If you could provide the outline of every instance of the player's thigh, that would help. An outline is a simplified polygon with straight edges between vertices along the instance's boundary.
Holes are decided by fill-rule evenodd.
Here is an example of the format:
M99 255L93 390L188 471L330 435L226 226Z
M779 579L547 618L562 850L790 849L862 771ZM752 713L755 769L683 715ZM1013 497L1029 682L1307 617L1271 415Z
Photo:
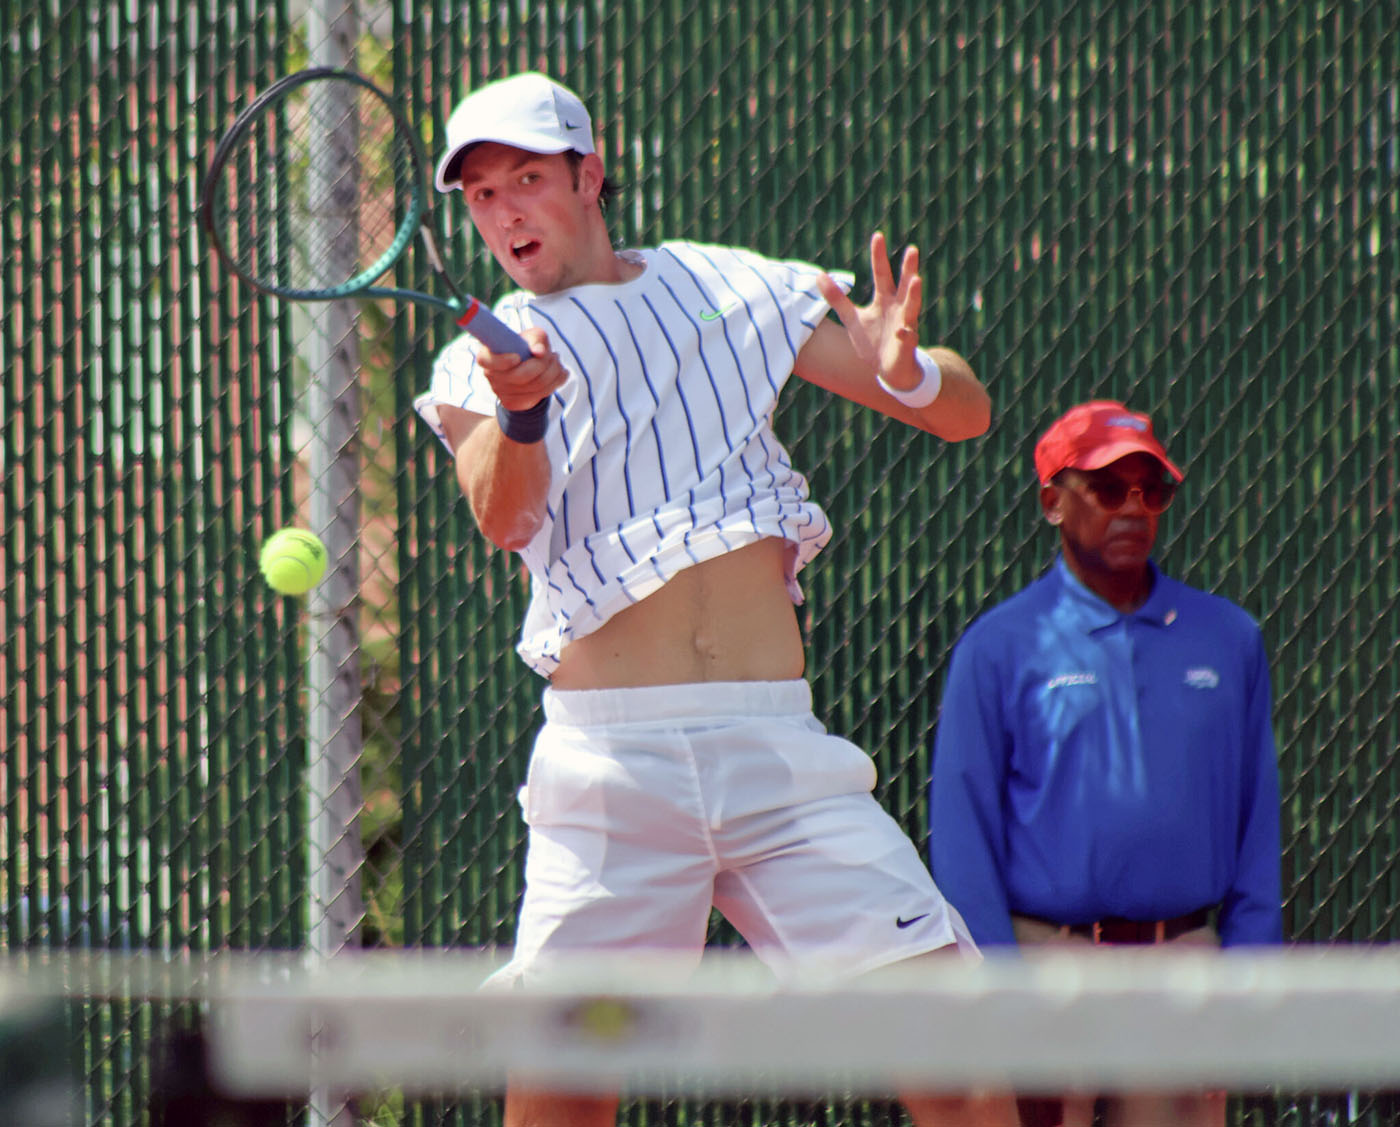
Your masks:
M517 949L585 950L602 948L692 950L698 952L703 946L713 893L713 862L708 856L651 847L642 842L618 838L599 841L604 832L590 827L552 826L531 828L526 861L526 888L518 924Z
M1228 1094L1222 1091L1173 1093L1147 1092L1116 1093L1105 1100L1104 1127L1225 1127Z
M838 795L759 815L727 828L725 858L744 858L716 876L715 903L763 959L778 967L818 965L854 975L965 940L965 927L938 892L921 858L904 832L868 793Z
M528 827L526 885L517 938L517 955L527 955L531 950L651 947L701 949L709 916L715 864L703 813L695 800L686 742L662 731L633 732L626 737L547 724L537 742L520 800Z
M504 1127L614 1127L619 1100L617 1096L547 1090L513 1083L507 1088L504 1111Z

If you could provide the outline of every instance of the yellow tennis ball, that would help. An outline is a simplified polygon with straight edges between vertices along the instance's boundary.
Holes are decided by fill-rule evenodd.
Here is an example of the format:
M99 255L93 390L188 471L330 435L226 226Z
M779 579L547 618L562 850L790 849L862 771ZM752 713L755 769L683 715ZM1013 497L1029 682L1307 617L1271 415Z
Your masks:
M279 593L287 595L301 595L313 588L323 578L327 564L327 552L321 540L309 531L293 528L284 528L274 533L265 540L260 551L259 562L260 569L269 586Z

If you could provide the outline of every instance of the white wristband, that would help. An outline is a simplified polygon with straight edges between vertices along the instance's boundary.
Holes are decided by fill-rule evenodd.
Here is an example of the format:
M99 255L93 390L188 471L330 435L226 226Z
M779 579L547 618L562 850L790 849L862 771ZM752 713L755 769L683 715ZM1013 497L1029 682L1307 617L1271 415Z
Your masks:
M900 403L911 408L922 408L932 403L940 393L942 381L941 372L935 360L921 350L915 350L915 358L922 372L921 382L911 389L897 389L888 384L882 375L877 377L877 381L886 392Z

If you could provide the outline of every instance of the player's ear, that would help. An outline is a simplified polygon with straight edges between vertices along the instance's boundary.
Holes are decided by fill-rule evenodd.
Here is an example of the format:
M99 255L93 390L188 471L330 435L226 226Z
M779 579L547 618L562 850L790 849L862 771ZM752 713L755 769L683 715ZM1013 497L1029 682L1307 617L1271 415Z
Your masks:
M598 198L604 182L605 174L601 158L595 153L583 154L578 169L577 188L587 202L595 202Z
M1062 499L1062 490L1054 484L1047 484L1040 487L1039 498L1043 514L1048 523L1055 527L1063 522Z

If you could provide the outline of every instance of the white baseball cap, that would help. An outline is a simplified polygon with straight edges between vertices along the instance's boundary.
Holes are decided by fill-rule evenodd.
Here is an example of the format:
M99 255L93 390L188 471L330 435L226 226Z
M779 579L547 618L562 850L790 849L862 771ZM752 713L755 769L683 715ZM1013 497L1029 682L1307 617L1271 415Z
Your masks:
M447 147L436 168L435 185L440 192L448 192L459 186L461 157L467 147L480 142L491 141L539 153L557 153L572 150L586 155L595 151L590 117L581 100L572 92L541 73L527 72L497 81L469 93L454 109L446 125Z

